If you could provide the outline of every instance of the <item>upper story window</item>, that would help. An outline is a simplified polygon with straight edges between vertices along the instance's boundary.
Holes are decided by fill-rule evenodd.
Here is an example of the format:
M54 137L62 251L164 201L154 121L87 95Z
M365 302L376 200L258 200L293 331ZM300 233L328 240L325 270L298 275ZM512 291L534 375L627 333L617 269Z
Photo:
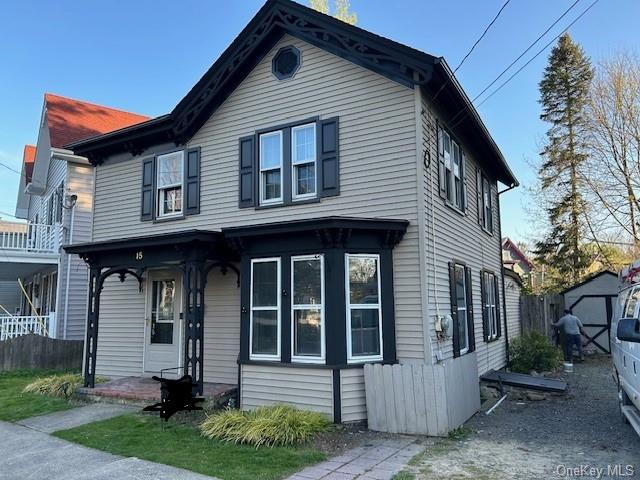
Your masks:
M464 179L465 167L465 155L459 144L451 138L450 134L442 128L438 128L439 171L440 194L446 201L451 206L461 211L465 210L466 206L465 177Z
M315 197L316 193L316 125L313 123L292 128L292 191L294 200Z
M300 66L301 53L295 46L287 46L280 49L273 58L272 63L272 70L274 75L280 80L288 79L294 76Z
M166 154L157 157L157 176L156 183L158 207L158 217L181 215L183 210L183 174L184 162L183 151Z
M346 254L346 294L347 316L347 357L349 362L382 360L382 316L380 278L380 262L379 255L359 254Z
M280 203L283 199L282 195L283 145L283 131L276 131L260 135L260 200L261 204Z
M476 172L477 177L476 185L478 197L478 223L488 232L493 234L493 216L491 183L485 174L478 168Z

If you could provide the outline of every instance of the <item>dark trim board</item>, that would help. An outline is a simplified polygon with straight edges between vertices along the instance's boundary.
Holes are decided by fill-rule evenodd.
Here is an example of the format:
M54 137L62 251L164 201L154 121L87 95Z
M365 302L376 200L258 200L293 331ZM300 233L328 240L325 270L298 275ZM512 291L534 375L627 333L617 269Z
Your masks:
M334 423L342 423L341 402L341 375L339 369L332 369L333 383L333 417Z
M487 158L487 165L498 180L508 185L518 185L517 181L476 110L444 60L345 23L289 0L268 0L242 31L205 74L169 114L126 128L66 145L77 154L87 156L94 165L100 163L113 154L128 151L137 155L150 145L170 141L183 146L207 120L283 36L288 34L411 88L422 87L429 98L435 98L435 92L440 93L434 107L446 113L446 118L452 118L454 114L464 111L458 130L476 150L478 158Z

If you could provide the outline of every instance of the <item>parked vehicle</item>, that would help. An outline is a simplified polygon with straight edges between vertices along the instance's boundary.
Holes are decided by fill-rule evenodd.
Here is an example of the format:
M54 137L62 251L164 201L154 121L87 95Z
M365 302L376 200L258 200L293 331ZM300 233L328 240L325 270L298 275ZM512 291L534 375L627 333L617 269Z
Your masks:
M618 295L614 314L611 324L611 349L614 367L614 373L618 386L618 394L621 413L624 420L632 425L640 436L640 377L638 373L640 366L640 259L631 265L621 270L620 277L623 285Z

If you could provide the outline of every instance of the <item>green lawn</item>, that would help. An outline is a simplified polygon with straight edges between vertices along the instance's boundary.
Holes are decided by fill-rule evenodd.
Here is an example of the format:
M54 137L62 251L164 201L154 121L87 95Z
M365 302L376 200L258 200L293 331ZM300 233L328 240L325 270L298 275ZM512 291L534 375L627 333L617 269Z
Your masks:
M324 460L324 454L309 447L287 447L259 448L207 439L201 436L199 430L193 425L171 421L163 424L156 415L127 414L117 417L54 433L55 436L90 447L125 456L144 459L194 471L199 473L218 477L224 480L264 480L279 479L308 465Z
M40 377L54 374L61 372L56 372L41 370L24 370L26 371L6 372L0 372L0 420L7 421L15 421L34 416L73 408L72 404L66 400L58 398L53 398L31 393L22 393L23 388L28 384Z

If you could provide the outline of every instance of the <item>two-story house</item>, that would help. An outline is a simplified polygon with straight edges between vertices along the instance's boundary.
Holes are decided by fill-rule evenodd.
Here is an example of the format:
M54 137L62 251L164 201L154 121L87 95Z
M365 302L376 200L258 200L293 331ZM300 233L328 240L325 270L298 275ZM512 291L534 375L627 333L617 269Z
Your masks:
M0 231L0 279L6 287L19 292L20 301L18 311L0 311L0 337L5 338L32 332L46 334L54 338L83 339L85 334L87 294L87 267L77 256L65 254L60 245L89 241L92 220L94 171L87 159L63 147L68 143L122 128L149 119L142 116L48 93L44 99L36 146L25 145L15 216L28 221L19 232Z
M512 188L518 183L483 123L444 60L349 25L288 0L269 0L215 63L170 113L137 125L68 145L77 155L86 156L96 168L92 241L65 249L84 258L90 269L85 368L85 383L93 388L95 375L145 377L170 368L192 375L202 393L204 381L238 384L241 409L280 401L325 413L339 423L367 418L364 363L419 364L438 373L426 387L444 394L444 404L427 406L448 415L444 431L461 423L479 408L478 375L505 366L507 337L502 274L498 182ZM460 374L443 375L452 364Z

